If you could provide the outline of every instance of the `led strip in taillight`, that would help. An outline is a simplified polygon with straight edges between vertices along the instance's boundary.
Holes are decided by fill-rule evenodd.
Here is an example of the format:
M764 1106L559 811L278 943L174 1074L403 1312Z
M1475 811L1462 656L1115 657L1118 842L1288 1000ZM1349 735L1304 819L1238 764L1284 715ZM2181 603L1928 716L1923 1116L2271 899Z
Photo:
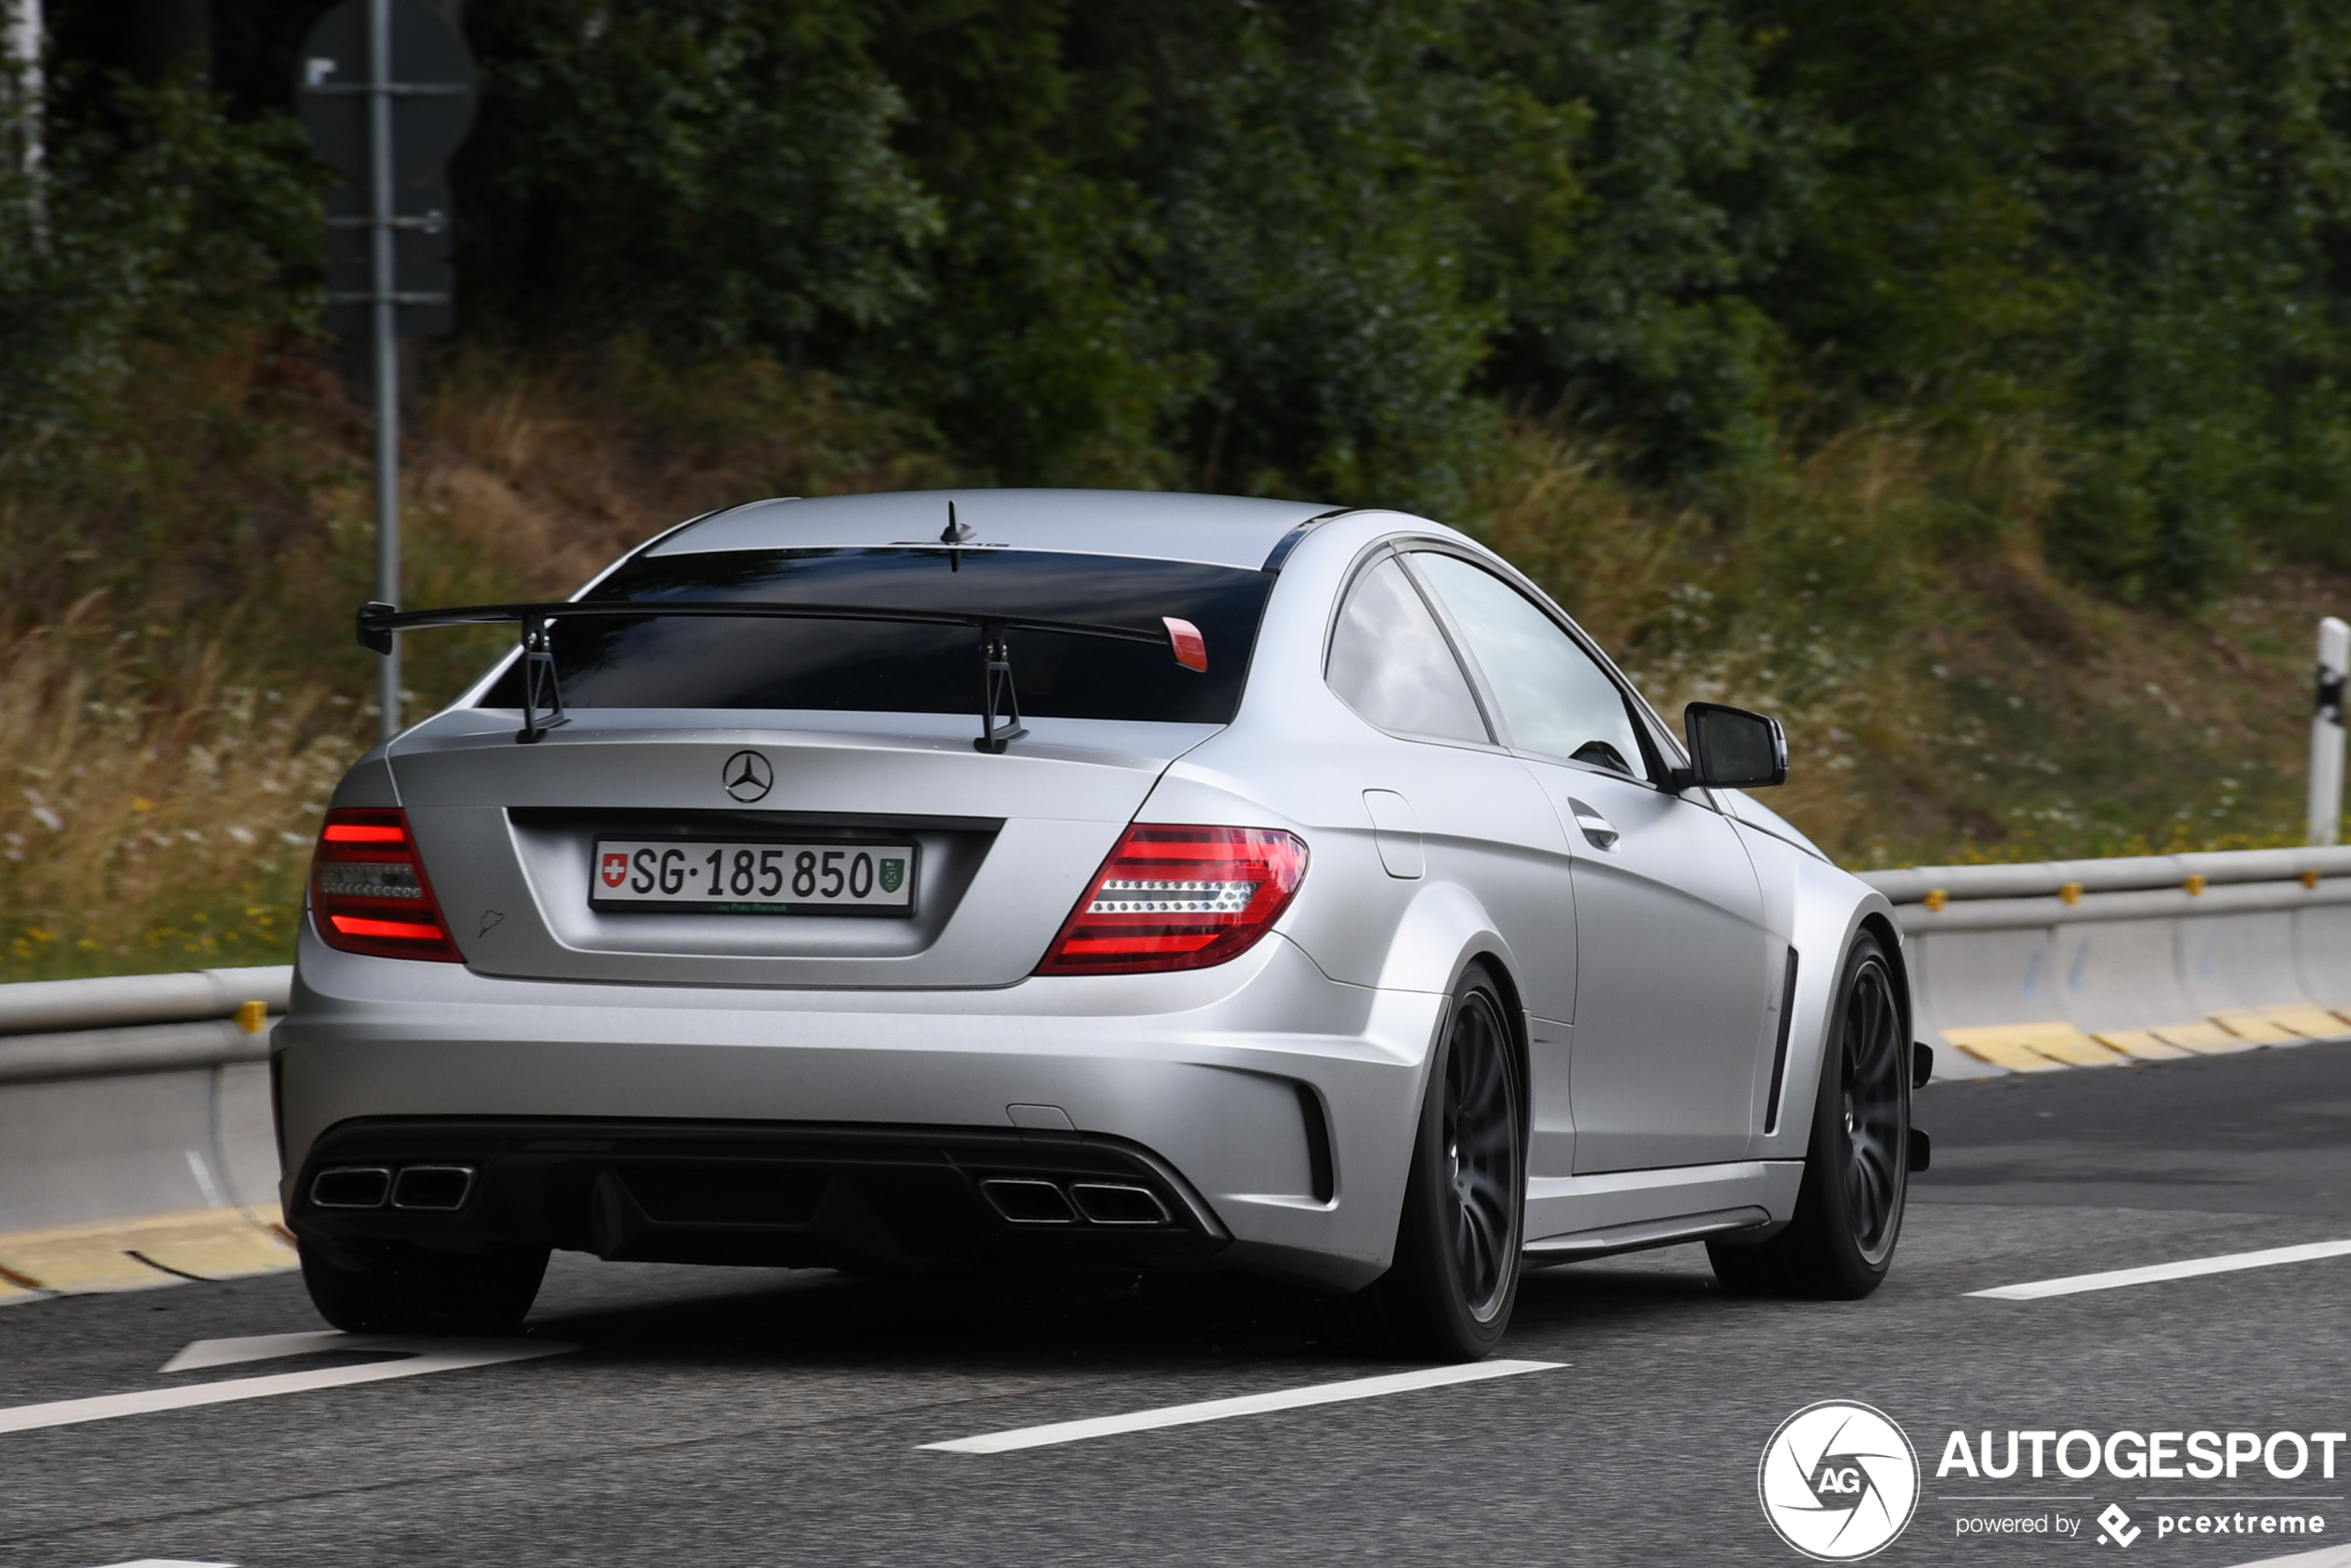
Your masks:
M462 963L434 898L404 812L396 808L342 808L329 812L314 858L311 891L314 924L321 939L333 948L375 956Z
M1205 967L1228 961L1253 946L1287 909L1304 876L1308 851L1297 837L1279 829L1137 824L1129 827L1062 928L1038 972L1046 975L1131 973Z

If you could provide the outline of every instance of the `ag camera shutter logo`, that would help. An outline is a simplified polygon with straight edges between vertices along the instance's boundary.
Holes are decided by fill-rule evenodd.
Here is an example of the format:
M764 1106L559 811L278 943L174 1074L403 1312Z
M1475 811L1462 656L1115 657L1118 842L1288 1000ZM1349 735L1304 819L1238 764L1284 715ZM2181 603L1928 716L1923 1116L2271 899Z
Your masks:
M1845 1401L1822 1401L1802 1409L1781 1424L1766 1445L1758 1471L1759 1497L1767 1520L1785 1542L1807 1557L1824 1562L1850 1562L1871 1557L1898 1537L1913 1516L1920 1494L1920 1470L1915 1451L1900 1426L1873 1407Z

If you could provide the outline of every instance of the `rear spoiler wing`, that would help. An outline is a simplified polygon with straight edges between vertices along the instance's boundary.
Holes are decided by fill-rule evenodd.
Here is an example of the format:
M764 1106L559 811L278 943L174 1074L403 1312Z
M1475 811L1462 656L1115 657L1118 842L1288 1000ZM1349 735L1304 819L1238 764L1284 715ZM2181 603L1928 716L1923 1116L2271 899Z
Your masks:
M1005 634L1012 629L1048 631L1105 638L1165 647L1182 666L1204 673L1208 664L1204 641L1192 622L1163 616L1159 629L987 613L872 606L744 602L566 601L466 606L403 613L388 603L367 602L356 613L356 633L361 647L389 656L396 632L440 627L517 622L523 662L523 727L515 740L530 745L566 722L548 632L549 621L566 617L632 618L703 617L847 620L918 625L969 626L977 631L981 661L979 703L981 732L973 744L981 753L1000 754L1026 730L1021 722Z

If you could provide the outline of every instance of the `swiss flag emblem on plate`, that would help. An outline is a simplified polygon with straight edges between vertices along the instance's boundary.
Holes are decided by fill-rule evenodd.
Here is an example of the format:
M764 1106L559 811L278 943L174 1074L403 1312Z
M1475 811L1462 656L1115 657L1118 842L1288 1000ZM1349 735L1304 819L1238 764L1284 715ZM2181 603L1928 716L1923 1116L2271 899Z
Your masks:
M616 889L620 887L628 876L628 855L622 852L606 852L602 858L602 877L605 887Z

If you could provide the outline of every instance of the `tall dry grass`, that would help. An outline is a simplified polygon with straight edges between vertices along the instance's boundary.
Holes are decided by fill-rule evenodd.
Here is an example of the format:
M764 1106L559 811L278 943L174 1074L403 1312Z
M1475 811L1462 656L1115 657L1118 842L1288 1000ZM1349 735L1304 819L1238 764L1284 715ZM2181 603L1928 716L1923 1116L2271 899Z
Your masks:
M2307 714L2305 629L2326 604L2351 604L2351 581L2309 569L2265 568L2206 613L2118 605L2058 580L2042 559L2039 530L2063 478L2031 421L1965 429L1889 417L1836 432L1775 467L1681 493L1624 482L1606 444L1561 428L1524 424L1475 497L1468 526L1541 582L1603 642L1670 721L1687 700L1726 701L1778 716L1791 737L1791 783L1763 797L1842 862L1854 866L2137 852L2297 841Z
M230 653L215 642L185 648L167 697L131 678L119 641L142 634L107 631L87 601L56 625L22 635L0 649L0 732L10 740L0 764L0 970L13 977L280 962L287 952L305 869L327 797L356 752L329 692L314 684L284 690L230 683Z
M334 368L306 345L250 340L185 349L146 344L106 417L67 446L0 455L0 980L282 960L289 951L310 847L334 780L374 738L373 661L355 646L351 611L373 592L367 430ZM410 421L403 470L408 603L459 603L566 595L622 550L698 511L761 495L918 486L953 475L918 430L852 404L829 381L753 357L680 369L625 342L593 356L526 366L477 348L434 361ZM412 716L447 702L504 647L504 634L489 628L410 640L404 670Z
M2271 567L2203 615L2116 605L2069 588L2041 564L2037 529L2061 475L2028 424L1969 430L1891 418L1837 432L1772 467L1680 491L1628 480L1605 440L1533 420L1514 425L1459 519L1540 580L1604 642L1670 719L1688 699L1727 700L1779 715L1792 740L1793 781L1766 798L1849 865L2282 842L2298 824L2309 619L2351 605L2351 579ZM352 643L350 611L370 590L365 431L331 372L301 349L261 347L154 365L90 464L47 479L0 467L0 979L280 960L287 954L317 818L337 776L372 738L371 663ZM529 366L478 349L436 363L413 422L404 491L412 604L565 594L619 551L691 513L748 498L957 482L924 432L852 404L832 384L755 359L680 370L624 346L594 358ZM449 700L504 643L491 629L410 640L413 713Z

